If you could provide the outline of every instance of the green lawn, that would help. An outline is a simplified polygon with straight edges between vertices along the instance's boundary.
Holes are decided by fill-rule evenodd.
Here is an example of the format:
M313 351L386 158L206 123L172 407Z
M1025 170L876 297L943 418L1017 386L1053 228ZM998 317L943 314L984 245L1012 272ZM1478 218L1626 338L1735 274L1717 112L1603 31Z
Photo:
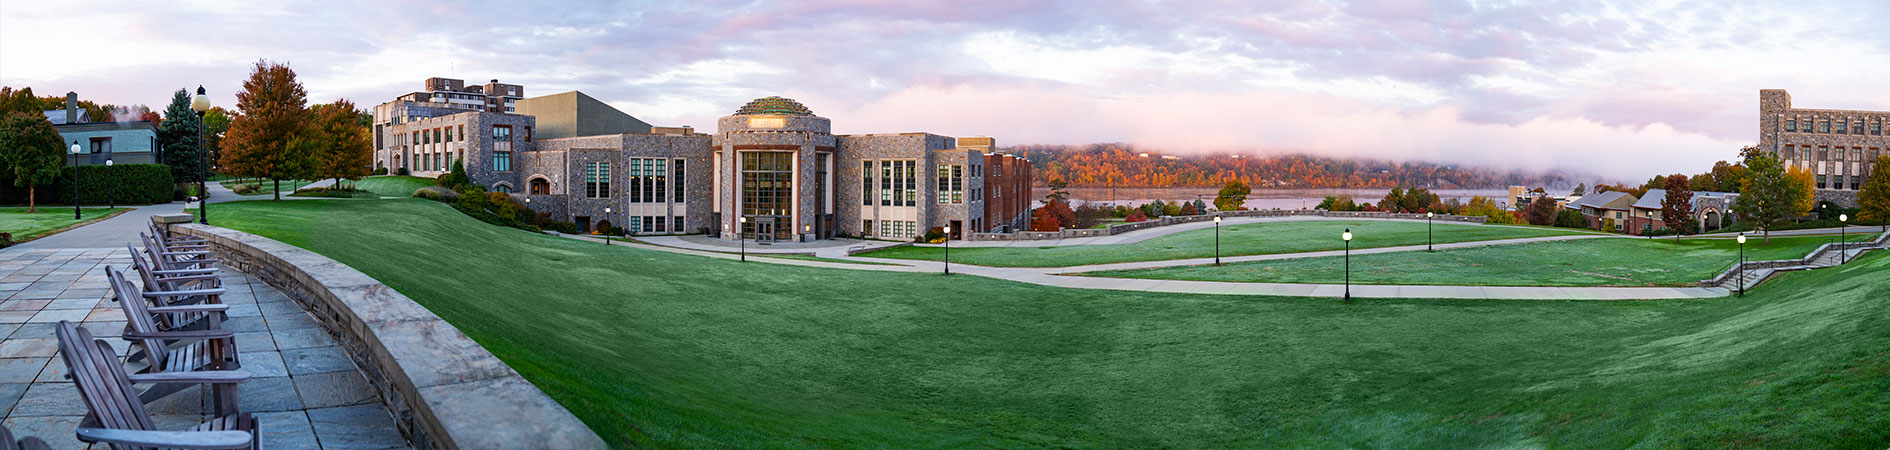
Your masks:
M300 192L291 195L303 197L314 197L335 196L345 198L409 197L417 190L423 187L436 185L436 180L428 178L405 176L373 176L350 182L357 191L331 195L319 195L315 192Z
M1220 238L1222 256L1292 253L1343 249L1340 233L1349 227L1354 233L1353 249L1426 244L1426 223L1376 220L1300 220L1222 226ZM1215 231L1209 228L1172 234L1132 244L1093 246L1033 247L959 247L951 250L952 262L997 267L1058 267L1139 261L1149 261L1214 257ZM1438 222L1434 224L1435 243L1442 243L1582 234L1579 230L1475 225ZM859 254L864 257L929 260L943 260L944 250L937 247L903 246Z
M1689 286L1725 271L1737 260L1738 246L1733 240L1682 239L1589 239L1581 240L1493 246L1425 252L1400 252L1351 256L1351 283L1359 284L1518 286ZM1230 263L1217 267L1206 265L1090 272L1083 275L1107 277L1215 281L1339 284L1344 281L1344 257L1319 257L1269 261ZM1818 246L1839 240L1835 237L1772 238L1768 245L1752 239L1746 246L1746 257L1754 261L1802 258ZM1853 236L1850 241L1864 241L1875 236Z
M888 263L846 260L842 259L826 258L809 255L785 254L750 254L751 257L757 257L813 261L851 264L874 265L897 265Z
M257 184L260 188L253 192L246 194L239 194L245 196L268 195L273 194L277 188L277 183L272 180L243 179L241 180L228 180L219 182L223 187L234 190L239 184ZM313 180L280 180L280 188L284 195L288 195L301 187L314 182Z
M1347 305L1328 299L1219 296L1055 289L970 276L871 272L738 262L587 243L487 225L425 200L313 200L219 204L213 222L263 234L334 257L393 286L456 325L620 447L853 448L1081 447L1090 448L1500 447L1883 448L1890 444L1890 304L1890 258L1874 254L1842 268L1789 274L1740 298L1670 301L1544 301L1366 300Z
M71 206L39 205L35 213L27 213L27 207L0 207L0 232L11 233L12 241L16 243L34 239L72 226L80 223L103 219L130 208L119 208L113 209L94 207L82 207L82 219L74 220Z

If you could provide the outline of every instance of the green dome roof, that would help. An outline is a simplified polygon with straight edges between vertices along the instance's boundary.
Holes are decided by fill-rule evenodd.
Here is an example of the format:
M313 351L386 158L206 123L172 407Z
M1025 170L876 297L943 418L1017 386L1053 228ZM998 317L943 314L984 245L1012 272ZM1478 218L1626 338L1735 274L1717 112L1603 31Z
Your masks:
M770 96L753 100L737 110L736 115L787 115L810 116L814 115L810 110L800 103L792 99L776 96Z

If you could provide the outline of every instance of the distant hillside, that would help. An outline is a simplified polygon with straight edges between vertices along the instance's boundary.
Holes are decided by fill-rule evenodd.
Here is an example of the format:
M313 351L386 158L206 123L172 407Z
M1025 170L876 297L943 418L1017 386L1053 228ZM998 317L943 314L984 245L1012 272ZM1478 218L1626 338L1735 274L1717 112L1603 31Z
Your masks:
M1363 159L1345 159L1306 155L1249 156L1224 154L1210 155L1170 155L1125 144L1091 144L1087 145L1019 145L1013 149L1025 152L1033 164L1039 184L1052 179L1065 180L1076 187L1216 187L1237 178L1256 188L1385 188L1400 186L1453 189L1503 188L1511 185L1572 187L1581 181L1594 178L1562 173L1536 173L1418 162L1397 162Z

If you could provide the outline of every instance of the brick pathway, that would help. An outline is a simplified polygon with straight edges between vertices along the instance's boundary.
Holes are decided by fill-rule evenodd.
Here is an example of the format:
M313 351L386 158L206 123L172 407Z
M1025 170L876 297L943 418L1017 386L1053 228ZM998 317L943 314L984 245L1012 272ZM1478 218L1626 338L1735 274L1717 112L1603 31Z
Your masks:
M275 289L245 274L225 269L222 273L227 292L221 300L231 306L225 327L236 332L240 361L253 378L239 386L239 409L256 415L264 432L261 444L265 449L373 449L410 448L389 413L348 356L302 307ZM58 353L52 325L61 320L77 322L124 354L130 346L117 338L126 322L122 311L110 296L103 267L126 268L130 254L124 248L0 249L0 337L0 411L14 434L40 436L58 449L86 448L72 433L86 410L72 382L63 378L66 368ZM197 387L147 405L160 429L176 430L208 420L210 395Z

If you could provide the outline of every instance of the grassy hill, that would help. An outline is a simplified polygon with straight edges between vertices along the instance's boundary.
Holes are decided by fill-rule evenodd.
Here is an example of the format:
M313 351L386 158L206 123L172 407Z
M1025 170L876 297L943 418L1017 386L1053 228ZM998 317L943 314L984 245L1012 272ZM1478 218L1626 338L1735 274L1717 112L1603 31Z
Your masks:
M213 209L214 223L254 232L331 256L385 282L444 317L517 369L615 445L671 447L950 447L1431 447L1885 447L1890 441L1890 346L1890 258L1874 254L1842 268L1788 275L1741 298L1674 301L1535 301L1371 300L1345 304L1323 299L1185 295L1058 289L974 277L856 271L736 262L588 243L489 226L425 200L237 202Z

